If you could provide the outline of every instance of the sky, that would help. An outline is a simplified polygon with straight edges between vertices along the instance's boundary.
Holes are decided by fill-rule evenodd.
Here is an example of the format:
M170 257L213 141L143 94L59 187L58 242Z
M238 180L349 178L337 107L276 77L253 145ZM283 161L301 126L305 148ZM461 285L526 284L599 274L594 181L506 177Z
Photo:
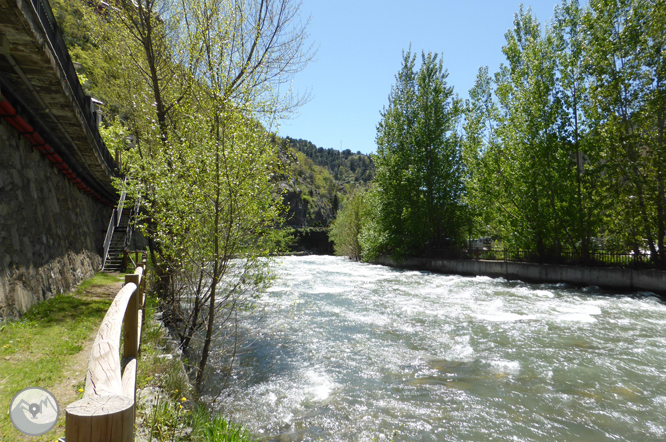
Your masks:
M488 66L491 73L496 72L504 59L501 49L505 42L505 34L513 25L513 15L519 8L519 0L302 0L302 20L311 19L308 28L310 36L308 41L318 49L314 60L293 79L292 88L300 93L310 92L311 100L289 119L281 122L279 136L308 140L319 147L351 150L366 153L375 152L376 126L380 119L380 112L388 103L388 97L401 63L403 51L411 47L419 62L421 51L439 53L449 74L448 82L462 99L468 98L468 91L473 85L479 67ZM525 3L542 23L550 22L557 0L533 0Z

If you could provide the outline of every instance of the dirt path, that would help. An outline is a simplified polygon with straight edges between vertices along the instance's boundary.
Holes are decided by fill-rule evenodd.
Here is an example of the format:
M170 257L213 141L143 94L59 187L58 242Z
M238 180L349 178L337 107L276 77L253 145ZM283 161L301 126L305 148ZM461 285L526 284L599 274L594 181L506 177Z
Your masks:
M82 393L77 391L79 388L84 390L87 371L88 363L93 342L98 330L94 330L87 339L83 347L82 351L70 358L66 364L63 371L62 380L49 389L60 401L61 416L64 416L65 408L71 403L80 398ZM94 286L87 289L81 294L76 296L82 299L113 299L123 286L123 281L119 279L117 283L110 284L105 286ZM111 275L121 276L121 273Z

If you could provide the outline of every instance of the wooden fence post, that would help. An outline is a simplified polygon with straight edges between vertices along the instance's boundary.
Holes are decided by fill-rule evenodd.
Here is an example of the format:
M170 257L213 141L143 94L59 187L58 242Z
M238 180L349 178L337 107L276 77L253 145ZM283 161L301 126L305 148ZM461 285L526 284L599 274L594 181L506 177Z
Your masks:
M126 358L136 358L138 351L138 321L139 301L141 294L141 274L127 274L125 277L125 283L132 283L136 284L137 288L128 303L124 319L124 349L123 356Z
M132 442L134 438L134 428L136 388L136 355L140 333L138 326L138 287L141 282L142 270L138 268L135 274L126 276L126 282L132 282L121 289L107 312L93 344L89 361L84 397L68 406L66 410L66 422L65 437L68 442ZM129 359L122 375L119 353L119 345L123 321L125 326L124 353Z

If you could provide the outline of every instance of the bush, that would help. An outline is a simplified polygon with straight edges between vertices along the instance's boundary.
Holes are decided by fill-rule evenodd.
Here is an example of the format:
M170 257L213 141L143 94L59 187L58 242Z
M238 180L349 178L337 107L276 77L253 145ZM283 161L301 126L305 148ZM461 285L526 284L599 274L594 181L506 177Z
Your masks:
M359 239L365 223L367 210L365 202L366 190L356 188L348 197L344 202L335 220L332 224L329 234L330 239L334 242L334 246L335 254L341 256L347 256L357 261L362 259L363 253Z

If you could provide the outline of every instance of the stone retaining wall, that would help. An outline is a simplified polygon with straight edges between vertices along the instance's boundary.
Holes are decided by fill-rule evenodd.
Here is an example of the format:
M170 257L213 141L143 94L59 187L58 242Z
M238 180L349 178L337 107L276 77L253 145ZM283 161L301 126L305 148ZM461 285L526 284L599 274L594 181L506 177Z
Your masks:
M14 317L24 312L33 304L62 292L68 291L83 280L91 276L100 268L102 248L111 209L87 196L65 178L56 167L5 121L0 118L0 317Z
M426 270L443 273L467 275L480 275L494 277L503 277L509 280L521 280L526 282L547 283L568 283L578 286L597 286L608 289L626 291L649 291L662 295L666 295L666 272L657 270L638 270L610 267L591 267L556 265L543 265L539 264L478 260L457 260L414 258L398 263L386 257L380 257L375 263L396 267Z

